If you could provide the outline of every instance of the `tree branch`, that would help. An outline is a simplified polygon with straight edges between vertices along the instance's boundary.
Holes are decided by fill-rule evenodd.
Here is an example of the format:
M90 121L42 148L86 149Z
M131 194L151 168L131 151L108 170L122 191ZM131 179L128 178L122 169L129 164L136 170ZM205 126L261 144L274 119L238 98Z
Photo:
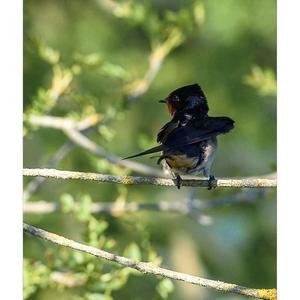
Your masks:
M57 235L24 223L23 228L24 231L32 235L52 242L59 245L71 248L72 249L81 251L119 264L125 266L135 269L145 274L150 274L169 278L204 287L212 288L223 292L239 294L260 299L269 299L273 300L276 299L277 295L276 289L256 289L240 286L236 284L227 283L220 281L211 280L182 273L177 272L159 267L156 266L150 263L134 261L125 257L120 256L89 246L79 243L61 236Z
M139 98L145 93L146 93L161 67L164 57L159 60L155 54L157 51L151 51L149 67L141 81L146 81L144 88L127 95L127 98L130 100ZM75 127L77 131L85 130L85 126L89 127L91 125L96 126L92 124L99 115L95 115L87 118L83 121L79 122L79 125L72 121L67 124L65 122L61 123L62 119L54 122L50 119L45 119L41 121L46 128L48 120L52 126L60 129L63 127ZM74 146L75 142L77 145L76 139L72 142L70 142L63 145L49 162L46 167L48 168L54 167ZM25 203L32 193L43 183L45 179L41 178L37 178L28 184L23 196L24 201ZM109 161L113 163L120 162L120 158L111 156L107 158L108 154L97 145L89 143L90 146L97 146L93 148L98 148L98 151L93 151L94 154L105 158ZM118 5L114 1L110 0L99 1L102 7L111 12L115 10ZM162 176L163 173L159 174L159 170L153 169L155 168L149 169L144 167L141 173L149 175ZM35 123L35 120L39 117L31 115L29 119L30 119L31 123ZM129 168L132 167L141 167L142 164L137 165L135 162L133 166L132 164L128 166L125 166ZM102 123L106 123L107 117L100 122ZM87 139L86 136L81 133L82 137ZM77 143L84 148L84 144ZM85 141L82 138L77 141ZM89 151L91 149L85 148ZM115 161L111 161L112 158ZM70 134L73 132L69 132ZM38 125L42 126L41 124Z
M164 177L165 175L160 169L151 167L144 164L129 160L123 160L119 157L114 155L107 152L101 147L92 141L84 135L77 130L73 128L64 129L65 134L69 137L69 139L81 147L89 151L95 155L106 160L111 163L116 165L122 167L135 171L142 174L156 176L160 176Z
M108 213L114 215L120 215L126 213L131 213L140 211L145 210L153 211L172 212L181 213L183 214L188 213L189 208L189 204L185 201L162 201L154 203L144 203L134 202L120 203L116 202L93 202L90 207L90 212L95 214L103 212ZM44 213L45 214L49 213L53 213L61 210L61 206L59 202L49 202L41 200L36 202L31 202L24 204L23 208L23 212L27 213L38 214ZM74 207L75 209L79 207L79 205L75 203ZM198 205L201 206L202 202L198 203ZM202 205L205 206L205 204Z
M171 30L166 38L158 44L153 42L151 39L149 41L152 46L152 49L149 55L148 62L149 60L149 65L143 76L124 86L124 91L129 103L135 102L143 95L147 92L153 81L156 77L162 66L166 58L170 53L174 49L180 45L183 41L183 37L181 33L176 30ZM123 4L112 0L96 0L99 6L105 11L114 15L116 15L118 8L121 8Z
M28 121L32 124L36 126L58 129L62 130L72 142L89 151L95 155L101 158L106 160L111 163L116 165L122 167L135 171L142 174L156 176L164 177L165 175L160 169L151 167L144 164L128 160L123 160L119 157L111 154L107 152L101 147L87 137L78 130L82 128L83 121L77 123L73 121L66 118L47 116L31 116Z
M227 197L222 197L210 200L206 200L194 199L194 193L190 196L182 201L161 201L152 203L130 202L119 201L111 202L105 202L93 201L89 208L89 212L94 214L103 213L107 213L115 217L119 217L127 213L134 213L142 211L150 211L161 212L176 213L189 216L194 220L201 225L210 225L213 221L210 216L202 213L204 210L240 203L248 203L252 202L259 197L263 197L265 193L265 189L254 189L248 190L248 189ZM28 202L23 204L23 212L29 214L48 214L60 211L62 211L62 207L59 201L55 202L49 202L41 200L42 201ZM79 203L74 202L73 209L76 211L79 207Z
M54 155L48 162L46 166L46 168L51 168L53 167L61 161L73 148L75 146L74 143L69 141L62 145ZM25 203L28 199L38 188L46 179L45 177L37 177L30 181L26 187L26 188L23 193L23 200Z
M187 214L192 210L201 211L218 207L240 203L248 203L252 202L257 198L264 195L264 189L255 190L248 190L238 193L232 196L216 198L217 199L207 200L193 199L191 202L188 198L183 201L161 201L152 203L146 202L147 203L135 202L100 202L92 201L90 208L90 213L96 214L99 213L108 213L115 216L119 216L125 213L132 213L145 210L149 211L166 212L172 212L176 213ZM23 205L23 212L30 214L47 214L61 211L61 204L58 202L49 202L41 200L42 201L28 202ZM75 202L74 209L76 210L79 204Z
M200 213L187 201L162 201L155 203L123 202L95 202L91 203L89 212L94 214L101 213L107 213L115 217L123 216L126 213L133 213L141 211L148 211L165 212L176 213L190 216L201 225L209 225L213 222L210 216ZM62 205L58 202L49 202L41 200L41 201L32 202L28 202L23 204L23 212L29 214L48 214L56 212L62 211ZM80 209L79 203L74 203L74 210Z
M23 176L31 176L35 177L38 176L50 178L63 179L76 179L92 181L103 182L131 185L138 185L143 184L147 185L168 186L176 186L176 180L164 178L147 177L127 176L123 176L105 175L97 173L90 173L71 171L67 171L52 169L25 169L23 171ZM261 178L244 178L242 179L215 179L212 184L213 187L231 188L264 188L268 187L273 188L277 186L277 179ZM182 186L205 187L209 187L209 180L205 179L184 179L181 184Z
M76 123L74 121L64 118L57 118L49 117L45 116L41 121L45 127L47 123L54 124L60 124L64 124L64 126L75 126L76 128L84 133L87 133L95 128L98 124L104 124L107 122L107 118L103 118L98 114L93 114L80 121ZM46 168L52 168L56 165L74 148L76 144L71 141L67 141L60 147L51 159L50 159L46 165ZM32 180L26 187L23 194L23 200L25 203L28 199L47 178L37 177ZM31 115L28 121L34 123L35 119L39 120L38 116Z

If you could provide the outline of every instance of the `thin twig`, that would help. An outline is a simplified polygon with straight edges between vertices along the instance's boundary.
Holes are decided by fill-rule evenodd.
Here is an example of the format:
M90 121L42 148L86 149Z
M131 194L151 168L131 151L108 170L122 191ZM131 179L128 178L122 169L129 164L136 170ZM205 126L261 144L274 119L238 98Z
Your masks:
M63 117L46 116L30 115L28 118L28 122L29 122L34 125L41 127L48 127L52 128L61 129L73 128L80 131L86 130L91 127L98 125L101 121L101 124L104 120L103 117L99 114L93 114L77 122L69 118Z
M86 133L93 129L100 124L104 124L107 122L107 118L102 118L99 114L95 114L89 116L81 121L77 123L73 121L64 118L50 117L45 117L40 121L45 124L49 123L54 124L70 124L80 130L84 133ZM48 168L53 168L74 148L76 144L72 141L68 141L63 144L54 155L48 162L45 167ZM25 203L28 199L38 188L47 178L37 177L32 180L26 187L23 194L23 200ZM32 116L28 119L32 121L32 123L34 119L40 120L38 116Z
M74 147L76 145L72 142L67 142L61 146L51 159L47 162L46 168L51 168L58 164ZM26 188L23 193L23 200L25 203L28 199L38 188L46 179L45 177L37 177L27 184Z
M162 42L154 46L149 56L149 66L146 72L142 78L135 81L124 87L127 94L129 102L135 101L142 95L146 92L158 73L162 65L166 58L170 53L173 50L177 47L182 43L184 39L183 35L181 31L177 29L172 29L169 33L168 37Z
M169 278L204 287L212 288L223 292L239 294L260 299L276 299L276 289L256 289L240 286L236 284L227 283L220 281L211 280L182 273L177 272L156 266L150 263L136 261L120 256L89 246L85 245L55 234L24 223L23 226L24 231L32 235L52 242L59 245L71 248L72 249L81 251L119 264L125 266L135 269L145 274L150 274Z
M200 225L210 225L212 221L211 217L205 214L200 213L192 208L187 201L162 201L155 203L124 202L114 201L116 202L94 202L90 205L89 209L90 213L96 214L99 213L107 213L115 217L123 216L126 213L133 213L141 211L149 211L164 212L177 213L190 216L196 220ZM30 202L24 203L23 208L23 212L29 214L48 214L60 211L62 211L62 205L58 202L49 202L41 200L41 201ZM75 211L80 208L79 203L74 203L73 208L74 212Z
M87 121L83 120L77 123L71 120L65 118L48 116L31 116L29 120L34 126L48 127L62 130L69 138L72 142L89 151L95 155L106 160L111 163L116 165L122 167L135 171L142 174L162 177L166 179L167 175L159 169L148 166L144 164L129 160L123 160L119 157L107 152L101 147L97 144L91 140L79 131L85 129ZM235 186L238 187L258 187L256 186ZM273 179L273 174L267 176ZM265 175L263 179L267 181L267 177ZM248 181L253 178L247 178ZM275 181L277 180L273 180L273 185ZM262 185L266 184L264 181ZM171 185L169 184L162 184L165 185ZM259 182L255 184L259 185ZM270 187L268 184L266 187ZM248 183L251 185L251 182Z
M252 189L250 190L245 190L235 194L235 195L208 200L193 199L192 202L187 199L183 201L161 201L152 203L146 202L147 203L137 202L100 202L92 201L89 212L94 214L101 213L108 213L115 216L119 216L125 213L132 213L147 210L147 211L168 212L187 214L192 210L201 211L214 208L230 205L241 203L250 203L259 197L264 197L265 191L264 189ZM51 202L40 200L41 201L28 202L23 205L23 212L30 214L47 214L61 211L61 204L58 202ZM74 205L74 210L78 209L80 204L76 203Z
M86 285L87 279L80 273L66 272L54 271L50 273L49 278L49 279L55 283L67 288L73 288L82 286Z
M148 203L130 202L120 203L116 202L93 202L90 207L90 213L102 213L100 212L108 213L114 215L121 215L125 213L131 213L145 210L154 211L169 212L173 212L185 214L189 211L190 207L186 201L162 201L154 203ZM23 212L33 214L44 214L53 213L61 210L61 206L59 202L49 202L41 200L42 201L31 202L27 202L23 207ZM79 204L75 202L74 207L75 211L78 207L79 209ZM198 206L201 206L200 202Z
M167 38L154 47L149 55L149 65L143 76L124 86L124 91L129 103L135 102L143 95L147 92L153 81L156 77L161 68L163 63L170 52L182 43L182 35L178 34L174 34L174 30L169 33ZM119 8L121 8L123 4L112 0L97 0L98 5L105 11L114 15L115 15ZM153 41L150 40L150 44L154 44Z
M240 203L248 203L252 202L259 197L263 197L267 189L246 189L239 192L232 196L222 197L210 200L203 200L191 198L195 196L196 188L193 188L193 191L188 198L182 201L161 201L153 203L129 202L120 201L110 202L92 202L89 208L89 212L94 214L101 213L108 213L115 217L119 217L127 213L133 213L143 211L150 211L174 213L182 214L190 217L199 224L205 226L213 224L213 220L209 215L201 213L202 211L218 207ZM60 202L49 202L41 200L42 201L29 202L23 204L23 213L34 214L48 214L63 210ZM80 208L79 203L75 202L72 209L75 211Z
M39 176L51 178L62 179L76 179L92 181L114 183L130 185L137 185L144 184L148 185L169 186L176 186L176 182L172 179L149 177L123 176L105 175L97 173L90 173L71 171L67 171L52 169L23 169L23 176ZM273 188L277 186L277 179L257 178L252 178L234 179L228 178L226 179L217 179L212 182L212 187L233 188L260 188L273 187ZM183 179L181 185L184 186L205 187L209 187L209 180L205 179Z
M135 171L142 174L149 175L165 177L165 175L162 171L157 168L154 168L141 163L136 162L129 160L123 160L119 157L114 155L107 152L102 148L77 130L69 128L64 130L65 134L75 143L81 147L89 151L95 155L108 161L109 162L118 166L126 168L130 170Z
M116 165L122 167L135 171L142 174L156 176L165 177L165 175L160 169L151 167L144 164L128 160L123 160L119 157L114 155L107 152L101 147L87 137L79 131L80 125L83 121L78 124L71 120L64 118L48 116L32 116L28 119L30 123L36 126L44 127L48 127L62 130L72 142L89 151L95 155L101 158L106 160L111 163Z
M164 56L160 55L157 55L160 49L158 48L153 50L149 57L149 67L144 76L139 82L146 82L141 89L139 85L134 91L128 93L127 98L130 100L134 99L135 100L143 95L149 88L152 82L155 78L161 67L163 61L167 54L167 51ZM46 166L48 168L52 168L74 147L74 143L65 143L58 151L53 158L49 162ZM23 196L23 201L26 202L27 200L36 190L44 181L45 179L41 178L37 178L28 184ZM101 157L103 156L98 155L102 152L104 158L113 163L119 162L117 163L125 164L118 157L114 157L102 150L100 146L96 145L97 150L98 154L93 153ZM112 13L116 9L118 5L117 3L111 0L104 0L102 1L98 1L106 11L107 10ZM142 174L158 176L163 176L163 174L157 169L151 168L146 166L142 168ZM85 120L79 123L79 127L76 123L67 124L67 126L77 127L76 128L77 131L85 127ZM130 162L126 167L133 167L133 171L137 169L138 173L142 166L142 164L134 163ZM87 126L90 126L91 117L86 119L88 122ZM38 116L31 116L31 123L36 117ZM44 119L44 125L47 125L46 119ZM60 152L61 150L64 154L60 156ZM107 121L108 120L103 120L102 124ZM55 158L58 154L59 159ZM64 123L65 128L67 123ZM61 125L57 127L61 128ZM167 44L168 39L165 43Z
M115 9L118 7L118 3L114 2L116 1L110 0L96 0L96 3L103 9L107 12L110 13L114 13Z

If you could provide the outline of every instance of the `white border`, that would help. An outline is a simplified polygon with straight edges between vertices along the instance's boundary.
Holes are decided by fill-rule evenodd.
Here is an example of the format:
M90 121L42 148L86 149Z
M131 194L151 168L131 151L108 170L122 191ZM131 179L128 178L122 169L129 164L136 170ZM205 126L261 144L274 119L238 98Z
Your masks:
M0 156L0 184L1 188L0 211L0 236L1 240L0 251L0 280L1 284L0 299L22 299L22 188L22 175L21 171L22 167L22 39L22 1L0 1L0 35L1 39L0 54L0 81L1 91L0 95L1 103L0 125L1 131L0 147L1 151Z
M277 272L278 278L278 299L299 299L299 275L300 247L299 239L300 235L299 231L300 227L300 194L298 190L300 186L299 181L300 130L300 67L299 63L300 51L300 21L300 5L299 1L284 0L278 0L278 111L278 183L279 185L278 192L278 268Z

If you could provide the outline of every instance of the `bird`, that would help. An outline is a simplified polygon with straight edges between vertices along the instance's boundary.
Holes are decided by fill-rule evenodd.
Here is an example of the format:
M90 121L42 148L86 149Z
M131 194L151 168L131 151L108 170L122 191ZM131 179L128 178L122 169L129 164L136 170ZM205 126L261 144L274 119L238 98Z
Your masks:
M165 103L172 118L160 130L157 135L157 141L160 145L154 147L144 151L124 158L129 159L154 153L161 152L157 164L162 163L164 169L170 172L176 182L178 189L180 188L182 180L181 175L199 175L202 171L204 176L208 178L208 189L212 189L215 178L211 173L211 167L215 157L217 149L217 137L218 135L227 133L234 128L235 121L228 117L214 117L208 116L209 109L207 99L200 85L196 83L181 87L173 91L164 99L158 102Z

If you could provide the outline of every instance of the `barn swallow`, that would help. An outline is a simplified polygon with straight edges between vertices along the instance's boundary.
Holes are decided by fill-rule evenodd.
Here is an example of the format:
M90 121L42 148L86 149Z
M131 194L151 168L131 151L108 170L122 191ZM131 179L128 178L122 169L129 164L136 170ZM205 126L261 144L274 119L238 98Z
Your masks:
M209 189L211 189L215 178L210 171L213 160L214 160L217 148L217 136L228 132L234 128L234 121L227 117L212 117L208 116L209 109L206 97L200 86L197 83L179 88L170 93L165 99L158 101L166 104L172 119L162 127L157 136L157 141L160 145L123 159L127 159L154 153L161 152L158 163L162 163L164 168L170 172L176 180L177 187L180 188L181 180L180 174L198 175L201 171L209 180Z

